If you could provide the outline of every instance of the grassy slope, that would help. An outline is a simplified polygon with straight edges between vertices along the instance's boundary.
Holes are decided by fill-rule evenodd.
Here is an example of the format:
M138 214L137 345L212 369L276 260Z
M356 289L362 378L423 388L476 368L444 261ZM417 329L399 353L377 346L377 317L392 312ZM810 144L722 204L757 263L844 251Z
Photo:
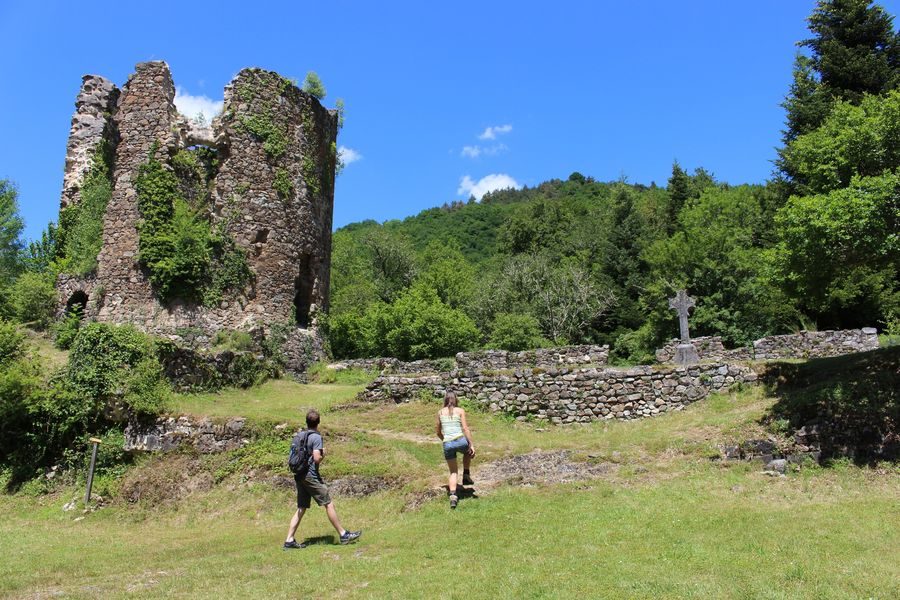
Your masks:
M361 499L338 498L337 505L345 525L366 530L360 544L345 548L328 543L333 533L322 511L314 508L304 521L301 534L326 542L289 554L279 548L291 509L292 493L234 476L212 490L162 510L116 505L76 521L59 507L78 491L44 498L0 497L0 593L14 595L60 592L78 597L128 595L197 597L282 595L328 597L599 597L794 598L897 597L900 593L900 521L895 514L900 496L900 473L894 468L878 471L843 465L830 469L811 469L773 480L747 464L724 465L707 459L715 444L754 433L756 421L773 402L758 390L711 398L679 413L645 421L547 429L483 414L470 416L482 461L534 449L574 448L581 457L621 463L619 468L602 480L554 486L502 487L449 512L443 500L428 501L419 511L402 510L412 489L431 486L442 480L442 462L437 445L412 441L431 434L434 404L333 409L352 398L352 390L321 395L281 381L257 391L252 417L291 420L293 405L314 404L323 409L330 455L324 473L356 472L355 461L407 478L406 487ZM228 416L246 392L228 392L214 400L219 414ZM183 409L209 408L212 399L183 398Z

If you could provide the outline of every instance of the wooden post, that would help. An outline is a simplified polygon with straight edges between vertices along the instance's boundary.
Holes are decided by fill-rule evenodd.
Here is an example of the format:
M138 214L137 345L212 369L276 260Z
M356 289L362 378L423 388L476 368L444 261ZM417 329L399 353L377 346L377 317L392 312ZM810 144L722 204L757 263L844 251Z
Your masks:
M88 506L90 499L92 486L98 447L98 445L103 442L97 438L89 438L93 445L91 459L89 469L85 499L84 503L86 508Z

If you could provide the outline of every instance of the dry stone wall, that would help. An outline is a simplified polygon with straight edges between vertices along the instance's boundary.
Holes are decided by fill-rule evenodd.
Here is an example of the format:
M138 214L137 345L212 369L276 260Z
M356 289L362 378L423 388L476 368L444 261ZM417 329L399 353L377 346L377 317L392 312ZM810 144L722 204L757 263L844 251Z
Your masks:
M513 369L527 366L540 368L577 365L604 365L608 362L609 346L581 345L532 350L519 352L509 352L501 350L491 350L463 353L458 353L455 358L459 368L466 369Z
M828 357L877 349L879 345L876 328L863 328L862 329L813 332L804 331L796 334L769 336L757 340L750 346L726 350L720 336L700 337L691 339L701 360L722 361L740 361L794 358L799 359ZM656 351L656 360L661 363L671 363L680 340L674 339Z
M107 141L113 150L112 194L103 223L103 242L96 274L85 278L62 276L58 284L60 312L70 305L75 294L90 297L85 316L104 322L131 323L146 331L181 342L184 331L201 331L194 339L207 340L219 329L267 330L274 324L294 323L315 335L315 314L328 308L337 115L275 72L244 68L225 89L223 113L207 126L194 123L178 113L174 105L175 87L167 64L157 61L140 63L121 91L102 77L86 76L78 97L68 147L61 208L79 201L79 188L98 142ZM164 163L179 151L196 144L208 145L216 152L218 165L210 186L209 218L214 227L221 227L246 254L254 279L242 290L231 290L231 295L214 308L179 300L161 305L138 258L138 200L135 186L139 168L152 157ZM310 345L294 343L293 349ZM309 362L304 356L297 364ZM321 341L310 346L321 348Z
M587 422L602 419L630 420L682 409L689 404L706 397L709 393L722 390L738 383L755 383L759 377L753 370L745 366L723 364L704 364L686 368L637 367L621 369L613 368L582 368L520 369L507 373L496 373L460 370L449 373L412 377L385 375L378 378L360 394L360 400L405 402L422 396L442 395L446 390L473 400L494 411L510 414L519 419L533 418L556 423Z
M789 335L771 336L755 341L753 345L754 359L761 360L791 358L822 358L872 350L879 348L877 332L876 328L861 328L863 329L829 331L807 332Z
M607 363L609 352L609 346L581 345L516 352L510 352L502 350L488 350L459 353L452 359L404 361L394 358L387 357L363 359L347 359L331 364L333 368L353 368L371 371L375 370L387 373L421 374L445 372L456 369L495 370L513 369L523 367L534 367L545 368L567 366L601 366Z
M187 416L178 417L162 417L151 423L145 424L133 422L128 424L124 433L125 439L124 450L149 452L173 450L184 445L192 446L201 453L216 453L239 448L250 442L248 433L245 429L245 418L233 418L224 423L216 423L207 418L197 420Z
M403 373L408 374L445 372L455 367L452 359L440 360L432 360L402 361L398 359L389 357L382 357L378 358L356 359L347 359L332 363L330 367L337 370L350 368L368 371L376 371L388 373ZM451 362L449 367L447 361Z

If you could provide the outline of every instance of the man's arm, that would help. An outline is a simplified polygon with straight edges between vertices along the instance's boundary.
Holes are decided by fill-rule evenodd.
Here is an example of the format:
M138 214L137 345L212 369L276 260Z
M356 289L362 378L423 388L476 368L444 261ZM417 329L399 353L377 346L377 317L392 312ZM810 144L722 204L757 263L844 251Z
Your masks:
M313 438L312 447L313 451L312 454L313 460L316 465L320 464L324 457L324 446L321 434L318 434L317 439Z

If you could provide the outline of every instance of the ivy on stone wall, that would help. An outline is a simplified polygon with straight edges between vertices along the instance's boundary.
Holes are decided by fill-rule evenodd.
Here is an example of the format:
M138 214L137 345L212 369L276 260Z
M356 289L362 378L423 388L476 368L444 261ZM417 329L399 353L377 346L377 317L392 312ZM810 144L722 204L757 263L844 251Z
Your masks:
M293 192L294 186L289 174L287 170L279 167L276 171L273 186L281 198L289 198Z
M278 125L273 119L269 110L266 110L260 113L241 116L239 123L250 133L263 142L263 148L267 156L271 159L276 159L283 155L286 151L288 142L288 137L284 127Z
M224 298L227 290L241 290L253 277L244 251L239 248L221 226L213 230L208 218L207 193L200 193L189 203L184 197L184 190L205 190L208 180L201 160L180 153L175 155L172 168L155 158L152 151L150 160L140 167L136 185L141 220L138 225L139 239L139 261L148 271L149 278L160 300L167 303L177 298L200 303L206 306L217 306Z
M79 202L62 209L60 213L57 245L61 249L59 266L61 272L82 276L88 275L96 270L98 256L102 246L103 221L112 190L111 182L112 148L110 144L104 141L94 151L91 168L84 178L79 193Z

